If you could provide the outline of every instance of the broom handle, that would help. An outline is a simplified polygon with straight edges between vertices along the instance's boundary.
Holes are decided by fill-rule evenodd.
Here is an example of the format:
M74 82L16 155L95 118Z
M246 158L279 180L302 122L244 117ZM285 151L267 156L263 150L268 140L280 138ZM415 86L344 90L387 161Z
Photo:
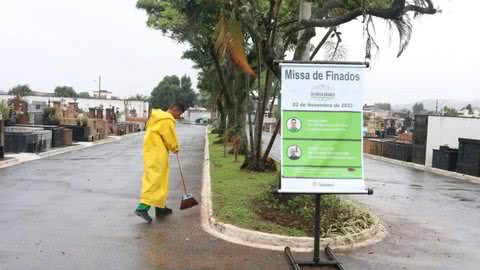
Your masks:
M185 182L182 169L181 166L178 153L176 153L176 156L180 171L181 177L182 182L184 190L184 194L186 195L187 193Z

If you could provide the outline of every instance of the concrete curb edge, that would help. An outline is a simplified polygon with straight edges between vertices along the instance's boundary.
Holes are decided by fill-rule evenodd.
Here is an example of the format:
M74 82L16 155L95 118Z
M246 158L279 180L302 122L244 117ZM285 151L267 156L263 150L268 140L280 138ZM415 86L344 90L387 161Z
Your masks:
M372 159L386 162L407 167L432 173L443 176L450 177L478 184L480 184L480 177L478 177L462 174L455 172L451 171L447 171L436 168L430 167L424 165L398 160L387 158L382 156L378 156L370 154L364 153L364 156Z
M205 137L204 159L201 194L202 198L201 205L201 217L203 230L212 235L223 240L237 244L263 249L282 251L287 245L295 252L310 252L313 248L313 238L309 237L292 237L266 233L240 228L231 224L227 224L217 221L213 214L211 191L210 163L209 156L208 128ZM387 236L387 229L380 223L371 228L354 235L347 239L346 237L336 238L322 238L321 243L322 249L328 245L333 249L340 252L350 251L354 249L371 245L381 241Z
M0 162L0 169L3 168L7 167L12 166L18 162L20 161L16 158L9 158Z

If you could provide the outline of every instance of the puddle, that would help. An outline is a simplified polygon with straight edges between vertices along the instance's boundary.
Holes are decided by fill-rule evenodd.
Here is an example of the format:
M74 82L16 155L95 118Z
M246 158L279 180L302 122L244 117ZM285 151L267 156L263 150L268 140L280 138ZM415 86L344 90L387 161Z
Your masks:
M453 196L453 198L463 202L473 202L474 200L474 199L462 197L463 196Z
M459 188L442 188L442 190L455 191L473 192L480 193L480 190L463 189Z

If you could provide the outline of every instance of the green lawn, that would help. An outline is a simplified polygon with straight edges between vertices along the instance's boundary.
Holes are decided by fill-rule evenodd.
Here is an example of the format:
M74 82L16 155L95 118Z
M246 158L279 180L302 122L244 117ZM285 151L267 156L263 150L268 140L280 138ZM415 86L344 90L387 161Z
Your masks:
M212 201L214 214L219 221L236 225L243 228L275 233L289 235L300 236L305 234L301 229L294 229L272 223L272 222L262 220L255 214L256 210L255 206L257 200L264 192L268 191L277 178L277 173L252 173L240 169L241 162L234 162L234 156L228 154L224 159L224 145L211 143L219 138L215 135L210 133L209 138L210 161L211 163L210 167L212 182ZM242 160L243 156L238 159Z
M214 134L209 134L210 165L212 192L212 201L214 214L218 221L235 225L243 228L291 236L304 236L312 234L313 212L313 203L312 196L299 196L285 204L280 203L272 194L271 188L278 180L278 173L274 172L265 173L251 172L240 170L241 162L234 162L234 157L230 154L224 157L224 144L213 144L219 137ZM323 196L322 201L322 214L322 237L337 236L345 236L362 230L374 224L378 223L378 219L366 210L348 201L340 199L334 196ZM239 160L243 161L244 157L240 155Z

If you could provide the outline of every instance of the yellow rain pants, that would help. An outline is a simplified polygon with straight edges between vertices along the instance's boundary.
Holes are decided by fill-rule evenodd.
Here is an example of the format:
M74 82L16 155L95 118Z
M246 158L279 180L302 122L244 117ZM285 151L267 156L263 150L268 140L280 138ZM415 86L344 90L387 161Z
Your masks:
M147 123L144 141L144 173L142 181L142 186L141 203L152 206L164 208L166 204L168 192L169 162L169 151L176 153L179 151L178 141L175 129L176 127L176 121L170 113L160 110L153 110Z

